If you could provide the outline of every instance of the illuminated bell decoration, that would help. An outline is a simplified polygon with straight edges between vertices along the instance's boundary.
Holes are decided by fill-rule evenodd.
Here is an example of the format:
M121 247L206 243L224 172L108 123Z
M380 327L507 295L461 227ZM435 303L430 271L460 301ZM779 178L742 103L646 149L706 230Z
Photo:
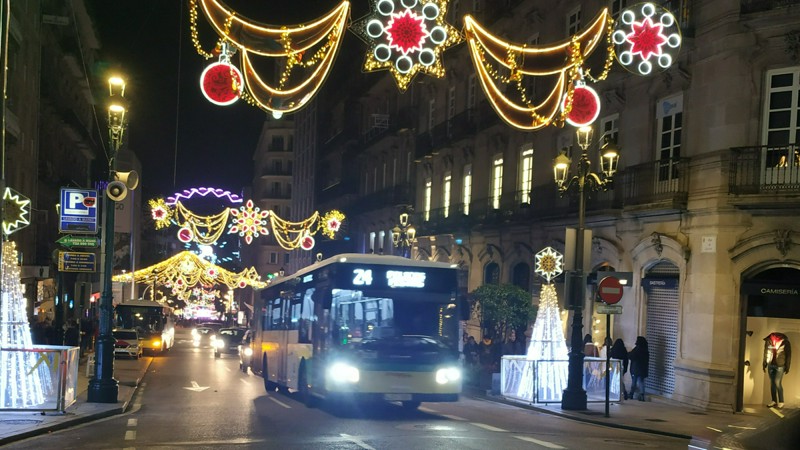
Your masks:
M676 19L672 13L665 9L652 3L640 3L625 9L620 13L612 34L612 41L615 47L617 61L629 72L640 75L647 75L655 71L663 71L670 67L674 62L679 52L682 40L679 26Z
M239 98L239 94L237 86L240 86L243 78L238 68L231 64L220 62L216 62L209 65L202 73L200 79L201 90L206 99L212 103L222 106L226 106L235 103Z
M571 108L565 119L568 124L578 128L590 125L596 120L599 115L601 109L600 104L600 98L594 89L579 82L575 87L573 91ZM562 109L567 107L568 100L566 93L562 102Z
M393 75L400 90L405 91L411 81L417 73L423 73L441 79L446 73L441 61L441 53L447 48L460 42L461 38L458 30L445 22L447 7L447 0L373 0L371 13L351 25L351 30L365 41L370 47L363 67L368 72L388 69Z
M30 209L30 200L18 192L6 186L2 197L3 204L2 231L6 236L29 225Z
M190 229L186 227L181 227L183 228L180 228L177 234L178 239L183 243L187 243L191 242L194 238L194 234Z

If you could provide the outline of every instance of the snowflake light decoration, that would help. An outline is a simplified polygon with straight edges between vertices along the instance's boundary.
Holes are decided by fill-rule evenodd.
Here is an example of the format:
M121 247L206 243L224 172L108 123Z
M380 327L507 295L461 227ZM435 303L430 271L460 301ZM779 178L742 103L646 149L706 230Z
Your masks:
M441 60L441 53L449 47L460 42L462 38L458 31L444 20L447 7L447 0L374 0L371 13L353 24L350 29L370 45L364 65L364 70L368 72L387 69L393 74L400 90L404 91L415 75L420 72L439 78L444 76L445 70Z
M238 209L231 209L230 213L234 218L228 234L234 234L238 233L240 237L244 237L247 244L251 243L253 239L262 235L269 235L267 219L269 215L269 210L262 210L254 205L253 200L248 200L245 205Z
M151 210L151 216L155 224L155 228L158 230L170 226L173 215L173 211L167 204L163 198L159 198L157 199L151 199L148 203Z
M615 51L618 62L628 71L641 75L649 75L654 69L665 70L672 65L680 49L682 39L677 21L672 13L665 9L652 3L640 3L624 10L620 14L612 34L612 41L615 46Z
M544 278L549 283L555 278L563 272L563 255L551 247L546 247L535 255L535 272Z

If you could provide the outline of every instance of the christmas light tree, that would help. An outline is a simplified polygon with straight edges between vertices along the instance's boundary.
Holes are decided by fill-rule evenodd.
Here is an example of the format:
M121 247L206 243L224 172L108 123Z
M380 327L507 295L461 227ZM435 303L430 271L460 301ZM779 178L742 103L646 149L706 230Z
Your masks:
M560 399L561 394L567 383L568 365L566 364L568 352L564 335L555 286L550 282L562 272L562 260L563 256L550 247L548 247L536 254L536 272L545 279L546 283L542 287L540 295L540 303L533 329L527 353L527 358L537 362L531 365L536 367L535 374L533 369L526 370L523 374L523 380L520 384L518 395L524 398L533 398L533 377L536 376L536 398L541 401L546 400L550 401Z
M0 400L2 408L27 408L39 405L45 402L45 387L50 385L50 375L47 364L37 364L37 353L11 350L9 349L29 349L33 347L26 311L26 301L23 295L15 242L2 242L2 301L0 305L0 347L4 350L0 351Z

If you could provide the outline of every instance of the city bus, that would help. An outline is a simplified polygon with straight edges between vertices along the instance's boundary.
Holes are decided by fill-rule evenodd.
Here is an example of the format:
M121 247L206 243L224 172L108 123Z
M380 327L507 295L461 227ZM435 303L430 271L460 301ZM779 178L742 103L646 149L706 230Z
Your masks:
M461 369L459 358L460 325L468 313L465 299L459 299L457 267L446 263L420 261L385 255L343 254L313 264L293 274L276 279L256 294L250 342L242 360L243 370L249 369L262 377L267 391L281 389L296 393L306 405L311 406L324 399L339 402L382 401L399 402L406 408L415 409L423 402L453 402L458 400L462 388Z
M137 329L143 350L149 353L162 353L170 349L174 344L174 320L171 308L158 302L138 299L139 300L128 300L115 306L115 314L114 327L125 329Z

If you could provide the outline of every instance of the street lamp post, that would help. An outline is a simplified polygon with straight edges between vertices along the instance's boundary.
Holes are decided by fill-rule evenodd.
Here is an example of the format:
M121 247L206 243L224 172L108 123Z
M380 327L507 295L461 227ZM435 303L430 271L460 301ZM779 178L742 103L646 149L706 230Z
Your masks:
M575 246L575 268L567 277L568 294L567 303L573 310L573 320L570 340L571 346L569 354L567 387L562 394L562 410L585 410L587 405L587 395L582 385L584 360L582 332L583 324L583 311L585 299L586 285L583 263L586 197L588 191L604 191L609 189L612 185L619 158L619 151L616 145L608 135L604 135L604 141L600 149L600 174L591 172L591 165L587 151L592 142L592 128L588 126L577 129L577 140L582 152L577 165L577 174L569 177L571 160L563 149L554 160L554 176L559 192L562 196L571 189L577 190L579 202L577 235Z
M416 229L409 222L409 213L402 213L399 217L399 225L396 225L392 230L392 236L394 247L401 249L401 255L408 258L411 258L411 247L416 235Z
M103 205L104 223L102 231L103 267L103 290L100 298L99 311L99 329L95 352L95 370L94 377L89 381L88 392L88 401L99 403L116 403L119 389L117 380L113 378L114 342L112 331L113 298L112 283L114 244L114 237L115 201L109 197L108 188L104 194L104 201ZM117 153L121 146L126 124L126 119L125 115L127 111L124 100L125 81L118 77L111 77L108 81L109 85L110 101L108 108L109 150L108 158L109 162L109 178L113 180L116 170L116 159Z

